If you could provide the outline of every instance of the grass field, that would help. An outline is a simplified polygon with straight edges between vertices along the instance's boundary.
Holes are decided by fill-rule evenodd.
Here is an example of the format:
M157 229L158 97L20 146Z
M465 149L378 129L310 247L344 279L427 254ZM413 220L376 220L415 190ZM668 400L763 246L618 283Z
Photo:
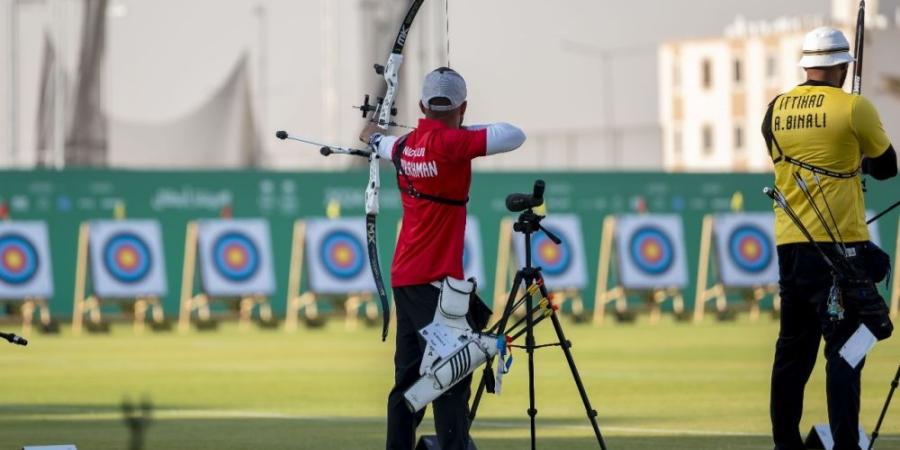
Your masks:
M123 399L149 397L154 405L154 418L147 434L147 449L383 449L384 405L392 374L392 343L381 343L376 329L345 330L337 320L324 329L286 334L281 331L239 331L232 325L211 333L133 335L129 327L115 327L111 335L91 336L34 336L28 348L0 346L0 449L13 449L25 444L76 443L81 450L125 448L128 436L119 407ZM768 449L768 382L777 324L767 318L756 324L742 319L735 323L613 325L601 328L564 323L577 362L610 449L681 449L685 450ZM561 351L552 347L537 352L539 448L580 449L597 448ZM506 378L502 397L487 396L472 432L481 450L527 448L527 368L524 351L515 351L512 373ZM868 431L873 427L900 357L900 338L878 344L869 359L864 374L862 422ZM823 364L821 360L808 387L804 429L825 419ZM900 449L900 407L896 403L883 428L878 450ZM551 327L542 325L538 337L550 338ZM427 418L422 431L431 428Z

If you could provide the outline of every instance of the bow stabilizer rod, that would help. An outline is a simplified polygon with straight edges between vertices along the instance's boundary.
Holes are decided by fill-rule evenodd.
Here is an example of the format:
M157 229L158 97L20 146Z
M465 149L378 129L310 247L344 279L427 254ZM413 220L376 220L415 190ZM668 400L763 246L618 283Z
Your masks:
M298 136L282 130L276 132L276 138L283 140L291 140L321 147L320 148L320 153L324 156L328 156L332 154L346 154L368 158L371 154L371 150L345 147L321 143L304 137Z

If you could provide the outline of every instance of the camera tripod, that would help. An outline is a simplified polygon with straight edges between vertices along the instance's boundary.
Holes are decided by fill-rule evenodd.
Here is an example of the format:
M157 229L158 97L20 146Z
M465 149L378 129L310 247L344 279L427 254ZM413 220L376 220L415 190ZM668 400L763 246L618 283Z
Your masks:
M534 350L558 345L564 354L600 448L606 450L606 446L596 418L597 412L592 407L570 350L571 342L566 337L556 311L556 307L550 304L548 291L544 285L540 267L532 267L531 238L534 233L542 231L558 246L562 241L551 232L541 226L540 222L545 217L534 213L532 208L543 203L544 182L539 180L535 183L534 194L512 194L507 199L507 208L514 212L522 211L513 227L514 231L524 234L525 244L525 266L517 271L502 316L494 327L487 332L496 334L510 343L524 333L526 337L524 348L528 356L529 406L531 450L536 449L536 421L537 411L535 403ZM474 421L484 391L493 392L494 384L492 369L492 359L487 361L469 414L470 424ZM534 326L549 316L557 338L556 342L540 345L536 344L533 332ZM515 310L525 304L525 316L507 329L507 323ZM526 287L525 293L519 299L518 290L523 281ZM541 300L539 304L535 306L533 296L539 291ZM534 314L543 311L536 319ZM512 336L505 336L518 329ZM524 322L524 330L519 328Z

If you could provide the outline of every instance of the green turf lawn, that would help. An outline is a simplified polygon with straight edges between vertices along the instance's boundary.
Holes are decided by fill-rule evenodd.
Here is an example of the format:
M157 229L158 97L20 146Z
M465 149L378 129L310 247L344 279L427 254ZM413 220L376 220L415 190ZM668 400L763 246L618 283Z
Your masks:
M381 343L375 328L346 331L337 320L325 329L287 334L281 331L238 331L232 324L217 332L134 336L129 327L115 327L111 335L77 337L33 336L30 347L0 346L0 449L13 449L25 444L76 443L80 449L124 449L128 435L118 406L124 397L149 396L155 405L154 420L147 434L147 449L383 449L384 405L392 374L392 343ZM777 324L767 318L755 324L742 319L736 323L612 325L598 328L563 321L577 362L610 449L768 449L768 392L769 372ZM597 448L561 351L552 347L537 352L537 371L539 448L553 449ZM512 373L506 378L502 397L487 396L472 432L481 450L527 448L527 366L524 352L516 350ZM875 347L864 372L862 421L868 431L873 426L900 358L900 339L894 338ZM820 362L808 388L804 428L825 419L823 366ZM895 405L883 428L879 450L900 449L900 406ZM551 338L552 328L543 323L538 337Z

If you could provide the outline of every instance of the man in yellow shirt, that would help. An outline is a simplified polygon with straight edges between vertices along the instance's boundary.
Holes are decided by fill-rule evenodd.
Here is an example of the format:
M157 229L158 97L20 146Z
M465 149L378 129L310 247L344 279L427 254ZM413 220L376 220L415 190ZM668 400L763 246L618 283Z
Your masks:
M850 260L853 265L872 249L865 219L865 208L860 177L863 172L880 181L897 175L897 157L876 110L870 101L859 95L851 95L842 90L852 58L847 40L839 30L823 27L809 32L804 41L802 58L798 64L806 70L807 81L774 99L768 109L762 128L775 167L775 183L815 242L834 261ZM805 448L799 428L803 405L804 388L814 366L821 337L825 339L828 409L835 450L858 450L858 424L862 362L855 369L840 357L839 350L860 324L860 310L850 302L840 305L840 315L836 314L828 299L833 280L832 269L820 253L782 209L776 209L776 239L780 267L781 323L773 367L770 410L775 450L799 450ZM846 251L837 242L845 243Z

